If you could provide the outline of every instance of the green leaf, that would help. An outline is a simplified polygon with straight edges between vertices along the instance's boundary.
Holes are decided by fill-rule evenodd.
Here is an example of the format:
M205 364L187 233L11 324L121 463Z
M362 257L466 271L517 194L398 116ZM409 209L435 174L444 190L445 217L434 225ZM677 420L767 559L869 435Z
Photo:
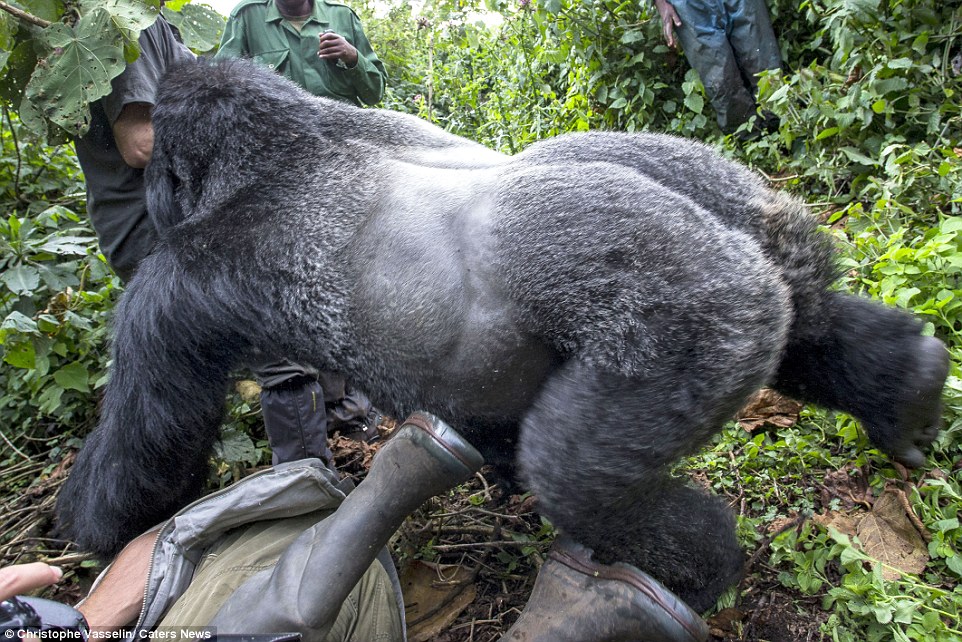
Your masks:
M836 135L839 131L839 127L830 127L825 129L820 132L815 136L815 140L822 140L830 137Z
M946 558L946 563L950 570L958 577L962 577L962 556L956 554Z
M39 408L41 412L48 415L53 414L56 409L61 406L61 401L64 391L62 387L55 385L50 385L43 391L39 397Z
M899 307L907 308L912 298L922 291L916 287L910 287L908 288L900 289L897 294L895 301L895 305Z
M88 372L85 366L78 362L74 362L61 368L54 373L54 379L58 385L65 389L70 389L85 393L89 391L89 377Z
M0 70L2 72L15 46L15 37L19 27L19 22L10 14L0 10Z
M73 236L68 235L64 236L54 236L41 245L37 249L38 252L47 252L57 255L85 255L88 249L96 239L92 237Z
M90 103L108 94L111 90L110 81L125 69L124 42L136 38L143 25L149 26L156 17L146 5L136 2L121 3L117 0L112 0L103 4L98 4L90 13L84 14L73 29L61 23L54 23L41 32L41 40L49 47L44 64L38 65L25 89L24 100L44 117L71 135L78 136L86 132L90 123Z
M955 216L947 218L940 223L940 230L944 233L956 232L962 230L962 217Z
M62 3L57 0L19 0L18 4L33 15L48 21L53 22L59 20L63 12Z
M10 343L5 344L5 350L4 361L12 366L26 369L30 369L34 368L36 361L36 352L32 341L20 341L12 344Z
M911 623L914 615L917 610L917 605L910 600L901 600L896 602L893 620L898 623L907 624Z
M90 320L71 311L67 311L64 316L65 322L69 323L73 327L83 330L88 331L92 330L93 326Z
M213 9L204 5L186 4L179 12L170 10L166 5L162 10L163 16L174 26L178 29L186 46L196 52L208 52L218 45L227 20Z
M545 10L552 14L557 15L561 10L561 0L546 0L544 6Z
M848 546L843 548L840 555L840 561L844 566L852 563L861 561L862 557L853 546Z
M6 68L0 76L0 98L18 106L22 99L24 89L36 65L37 57L32 41L24 40L15 46L6 59Z
M881 624L887 624L892 621L893 611L888 605L877 605L872 607L876 620Z
M216 456L229 463L246 463L249 465L255 465L259 459L258 454L253 442L247 434L236 430L225 430L222 434L221 439L215 445L214 451Z
M687 108L696 113L701 114L704 107L704 99L699 93L690 93L685 98L684 103Z
M851 160L864 165L873 166L878 165L877 161L866 156L856 148L850 147L843 147L839 150Z
M886 66L890 69L906 69L912 67L913 63L912 59L906 58L896 58L886 62Z
M0 329L5 330L12 330L26 334L38 334L38 325L33 319L19 312L14 311L7 316L0 325Z
M786 84L777 89L769 98L769 101L774 102L778 102L784 99L788 94L791 88L791 85Z
M38 287L40 281L39 274L36 268L30 265L25 264L21 264L4 272L0 278L9 290L19 295L30 294Z
M88 14L98 10L107 12L110 16L110 23L129 40L136 41L141 31L151 26L158 16L160 9L160 0L81 0L82 13Z
M960 523L958 518L953 518L934 522L929 528L938 532L945 532L959 528Z

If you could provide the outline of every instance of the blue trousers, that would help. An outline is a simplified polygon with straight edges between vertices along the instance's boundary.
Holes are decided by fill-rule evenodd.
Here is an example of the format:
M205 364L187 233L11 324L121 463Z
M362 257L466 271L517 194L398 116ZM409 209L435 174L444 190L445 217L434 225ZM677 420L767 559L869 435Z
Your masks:
M756 112L757 74L764 70L777 69L781 66L781 56L764 0L670 0L683 24L675 30L689 62L699 75L714 109L720 128L727 133L733 131Z

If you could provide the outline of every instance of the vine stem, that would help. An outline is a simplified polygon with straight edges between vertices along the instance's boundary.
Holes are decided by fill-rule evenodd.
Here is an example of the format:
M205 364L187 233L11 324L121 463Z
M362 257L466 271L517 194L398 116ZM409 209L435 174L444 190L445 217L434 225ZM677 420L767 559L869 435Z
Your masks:
M7 106L3 104L2 113L10 129L11 136L14 147L16 153L17 161L16 171L14 181L14 193L18 201L23 201L20 191L20 184L22 159L16 132Z
M21 20L40 27L43 28L50 26L51 22L45 20L0 0L0 8Z

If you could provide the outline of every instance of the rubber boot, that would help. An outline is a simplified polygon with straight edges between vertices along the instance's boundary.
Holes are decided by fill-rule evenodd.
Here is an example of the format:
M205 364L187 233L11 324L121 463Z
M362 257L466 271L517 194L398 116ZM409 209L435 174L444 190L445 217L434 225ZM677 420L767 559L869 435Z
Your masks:
M439 419L425 413L415 413L408 418L377 454L365 479L346 498L333 515L303 533L283 554L275 567L254 575L227 600L210 624L220 633L300 632L306 642L323 640L333 623L344 600L406 517L428 499L471 477L484 464L481 455L455 431Z
M549 552L548 559L540 570L532 593L519 619L499 642L700 642L708 639L708 627L700 617L680 599L647 574L632 566L620 563L605 565L592 561L590 549L560 537Z

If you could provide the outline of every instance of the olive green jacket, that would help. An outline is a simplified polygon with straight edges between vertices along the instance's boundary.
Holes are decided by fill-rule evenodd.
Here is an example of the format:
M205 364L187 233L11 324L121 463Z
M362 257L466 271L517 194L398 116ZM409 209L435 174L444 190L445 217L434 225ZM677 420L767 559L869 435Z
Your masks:
M329 97L356 104L374 105L382 99L386 76L383 65L374 52L353 9L332 0L315 0L311 14L299 32L282 16L273 0L242 0L230 14L216 58L246 57L270 67L316 95ZM320 59L317 55L320 34L330 29L342 36L358 50L358 63L352 68L347 68L340 61L336 63Z

